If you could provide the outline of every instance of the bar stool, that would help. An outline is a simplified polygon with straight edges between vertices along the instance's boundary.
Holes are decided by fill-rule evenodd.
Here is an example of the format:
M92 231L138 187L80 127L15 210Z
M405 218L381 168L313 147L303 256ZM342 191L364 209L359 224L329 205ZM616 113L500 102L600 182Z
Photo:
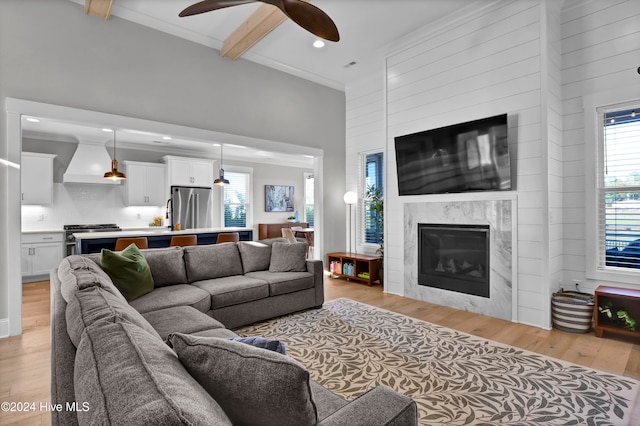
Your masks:
M218 234L216 244L227 242L239 242L239 233L237 232L232 232L228 233L222 233Z
M148 249L148 242L146 237L135 237L131 238L117 238L114 251L122 251L131 244L135 244L139 249Z
M170 246L193 246L197 245L197 236L195 235L175 235L171 237Z

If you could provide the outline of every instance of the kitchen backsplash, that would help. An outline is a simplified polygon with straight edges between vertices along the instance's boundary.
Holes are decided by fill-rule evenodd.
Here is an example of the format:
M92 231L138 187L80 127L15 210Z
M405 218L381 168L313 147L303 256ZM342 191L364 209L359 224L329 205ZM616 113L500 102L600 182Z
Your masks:
M109 185L71 184L53 183L53 204L48 206L22 206L22 231L49 229L62 229L63 225L70 224L81 224L114 223L123 228L136 228L148 226L155 216L165 216L165 206L126 206L124 202L124 186Z

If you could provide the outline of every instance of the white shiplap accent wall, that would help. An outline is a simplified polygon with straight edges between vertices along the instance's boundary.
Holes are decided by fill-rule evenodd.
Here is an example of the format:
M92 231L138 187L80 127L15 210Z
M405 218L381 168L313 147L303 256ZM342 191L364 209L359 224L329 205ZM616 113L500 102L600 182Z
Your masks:
M546 216L548 223L547 229L548 235L548 280L547 293L543 300L550 301L553 292L558 290L562 282L563 254L563 167L562 134L561 68L561 2L553 1L543 1L541 50L543 51L542 59L542 98L543 108L546 112L541 115L545 121L541 127L542 131L547 133L542 139L547 141L547 198L548 206ZM547 310L542 317L547 320L547 326L551 326L550 304L547 302L542 305ZM563 282L563 288L568 287Z
M640 92L634 93L628 89L640 84L640 76L636 71L640 63L640 2L633 0L598 0L594 1L572 2L566 6L561 15L561 22L563 125L563 182L564 212L563 281L570 284L574 279L583 280L583 291L591 292L600 284L627 286L619 283L589 280L585 278L586 265L585 260L586 233L596 231L588 228L585 222L585 210L591 207L586 205L585 192L585 170L594 166L585 162L585 127L583 105L583 97L623 90L625 99L633 98L640 99Z
M359 194L358 202L354 209L354 225L351 234L346 236L351 239L351 244L356 243L358 253L375 252L375 248L363 246L356 238L356 228L360 230L357 234L361 238L363 225L361 221L362 193L363 189L360 181L363 171L360 167L360 157L363 153L384 151L385 147L386 130L384 104L383 75L381 71L377 73L350 85L346 90L346 162L347 166L345 175L346 183L345 191L353 191ZM349 221L348 210L345 210L345 223ZM345 240L345 245L349 246L349 240Z
M541 91L541 2L531 0L515 2L500 1L485 9L388 57L387 62L388 153L389 161L387 196L388 213L401 217L403 202L470 200L479 197L500 199L501 194L465 194L433 196L398 197L393 146L395 136L481 118L507 112L509 116L509 133L518 199L517 219L519 240L517 250L517 321L548 327L547 288L545 275L548 268L547 247L547 228L544 218L547 206L546 161L547 149L543 146ZM403 242L402 221L387 224L388 233L386 255L390 262L401 262ZM395 288L403 274L389 274L387 281L389 286Z

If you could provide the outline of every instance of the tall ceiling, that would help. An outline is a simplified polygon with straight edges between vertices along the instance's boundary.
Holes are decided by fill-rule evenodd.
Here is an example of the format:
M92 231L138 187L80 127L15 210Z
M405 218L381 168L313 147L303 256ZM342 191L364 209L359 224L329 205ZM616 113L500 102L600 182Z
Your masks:
M245 59L343 91L347 85L381 68L385 52L391 45L414 31L423 30L445 18L459 16L464 10L480 2L486 3L490 0L312 0L313 4L328 14L337 25L342 39L337 43L327 42L323 48L316 49L311 45L317 38L288 19L243 55ZM223 42L244 20L263 3L259 2L227 8L194 16L180 18L177 14L196 0L115 0L110 14L213 48L211 54L218 55ZM84 5L86 0L70 0ZM88 15L87 19L99 19Z

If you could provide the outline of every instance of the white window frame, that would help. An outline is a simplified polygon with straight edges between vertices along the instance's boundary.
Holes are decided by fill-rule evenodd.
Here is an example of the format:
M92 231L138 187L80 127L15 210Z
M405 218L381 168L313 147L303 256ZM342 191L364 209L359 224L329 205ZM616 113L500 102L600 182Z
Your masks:
M385 160L386 153L385 155L384 149L380 148L361 152L360 151L358 160L359 164L358 177L358 200L357 223L357 245L359 246L359 250L369 253L374 253L379 249L380 245L376 243L369 243L365 241L365 228L366 224L365 215L365 203L367 187L366 186L366 159L368 155L382 153L383 156L383 173L387 173L384 169L386 165Z
M587 278L595 280L629 284L639 288L640 272L633 269L625 270L625 268L614 269L600 266L598 214L599 202L597 191L597 172L602 156L604 140L604 134L602 127L604 111L608 110L630 108L640 103L640 99L629 98L629 94L635 94L640 93L640 85L634 85L621 89L590 95L583 98L584 116L585 162L585 237L586 241L585 254L585 273Z
M307 197L307 180L313 177L314 181L314 203L312 204L314 208L314 225L315 223L316 213L315 198L315 177L313 173L305 172L303 174L304 189L303 200L304 200L303 205L303 222L309 223L308 222L307 217L306 208L308 204L306 203Z
M225 173L231 172L240 173L245 173L249 175L249 178L247 194L247 201L245 205L246 209L246 228L253 228L253 204L254 206L253 197L253 168L247 167L228 165L224 165ZM224 187L221 187L220 194L220 222L221 228L226 229L224 217Z

